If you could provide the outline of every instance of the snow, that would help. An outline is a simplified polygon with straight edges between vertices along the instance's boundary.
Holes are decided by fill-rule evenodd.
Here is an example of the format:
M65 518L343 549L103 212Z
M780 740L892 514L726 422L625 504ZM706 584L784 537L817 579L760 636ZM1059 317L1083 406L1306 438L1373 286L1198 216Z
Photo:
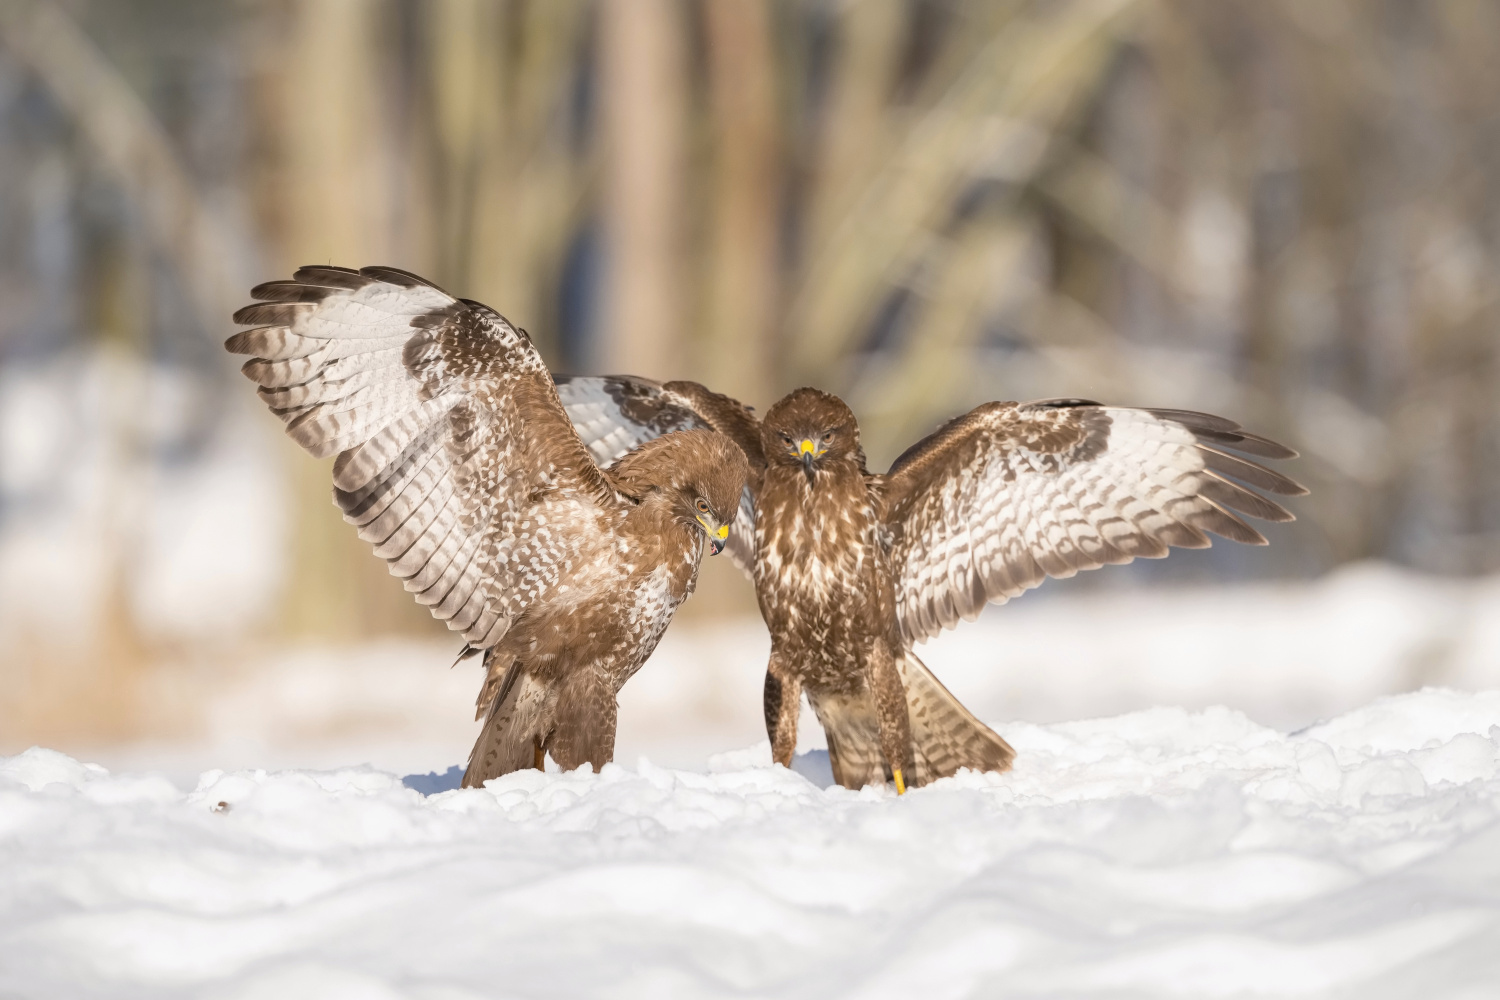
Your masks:
M67 352L40 363L6 365L0 372L0 639L32 634L54 643L88 641L103 615L115 576L124 583L138 627L153 638L181 642L251 631L270 615L284 577L289 533L282 445L253 393L224 394L221 382L179 366L147 363L113 349Z
M1140 587L1070 593L1050 582L1038 591L917 648L924 661L983 718L1021 718L1040 722L1118 713L1165 703L1200 708L1226 703L1269 725L1292 730L1361 706L1380 696L1432 685L1476 689L1500 687L1500 578L1436 578L1377 563L1360 563L1311 581L1191 588Z
M1500 693L1428 689L1387 698L1290 735L1226 708L1154 708L1108 719L1001 727L1020 754L1012 775L963 774L897 798L889 789L843 790L769 764L766 745L712 757L705 772L610 764L601 774L518 772L478 789L419 794L396 774L373 769L206 771L190 793L161 776L112 772L39 748L0 762L0 995L91 997L911 997L1492 997L1500 975ZM799 770L816 774L817 752L799 758Z

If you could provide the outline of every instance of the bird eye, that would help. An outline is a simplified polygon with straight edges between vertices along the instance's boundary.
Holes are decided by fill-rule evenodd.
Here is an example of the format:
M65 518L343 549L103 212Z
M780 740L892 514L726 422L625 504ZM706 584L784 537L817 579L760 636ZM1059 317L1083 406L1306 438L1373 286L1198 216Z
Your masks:
M834 432L830 431L823 434L822 439L821 438L822 443L826 444L830 443L833 437L833 433Z
M705 499L699 498L696 503L696 506L699 512L706 514L710 513L710 509L709 505Z
M785 432L781 432L780 436L785 443L789 444L793 441L791 435Z

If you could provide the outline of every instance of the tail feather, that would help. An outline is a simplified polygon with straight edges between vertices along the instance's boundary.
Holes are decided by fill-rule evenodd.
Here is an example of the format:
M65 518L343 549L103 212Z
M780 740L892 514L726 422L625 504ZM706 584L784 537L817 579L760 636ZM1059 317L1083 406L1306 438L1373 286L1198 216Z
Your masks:
M884 784L891 776L881 749L878 719L873 698L867 690L851 694L820 692L808 689L808 699L825 731L831 767L835 781L846 788L858 789L868 784Z
M969 712L910 651L897 664L906 695L916 772L907 783L916 787L955 773L961 768L996 772L1008 770L1016 754L1007 742ZM809 691L808 698L826 733L833 776L839 784L852 789L891 781L891 770L882 753L874 701L867 689L851 694Z
M501 653L497 647L491 647L485 654L484 664L487 674L476 701L476 721L486 716L504 687L514 683L517 671L514 653ZM460 660L464 659L466 654L460 654Z
M981 771L1004 771L1010 768L1016 753L1007 742L968 711L941 683L915 655L908 651L897 664L905 689L919 784L946 777L965 767Z
M490 705L484 726L473 748L462 783L462 787L480 787L488 779L536 765L537 749L544 745L551 731L552 700L546 687L512 663Z

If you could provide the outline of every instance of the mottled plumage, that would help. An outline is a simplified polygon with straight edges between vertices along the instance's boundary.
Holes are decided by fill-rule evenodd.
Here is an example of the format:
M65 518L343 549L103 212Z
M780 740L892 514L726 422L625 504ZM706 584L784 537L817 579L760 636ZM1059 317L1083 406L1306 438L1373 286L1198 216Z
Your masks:
M705 542L716 552L738 507L748 467L741 449L713 430L670 428L609 469L597 466L565 415L548 372L526 334L481 303L456 299L420 278L393 268L305 267L290 280L259 285L234 321L255 327L227 340L230 352L254 355L242 368L294 440L319 458L334 455L334 502L416 599L484 655L487 673L478 708L488 717L464 778L468 786L521 767L538 766L547 751L564 768L604 764L613 754L617 691L649 656L680 602L692 591Z
M1296 453L1219 417L1188 411L1107 407L1084 399L985 404L947 424L903 454L884 476L867 472L854 416L840 399L814 389L799 389L774 405L758 428L747 408L692 383L654 384L627 377L573 380L561 388L565 406L600 460L652 436L646 412L659 422L716 428L733 439L749 457L755 551L750 570L773 643L765 690L765 714L775 760L791 762L800 696L805 692L825 729L836 778L849 788L902 775L917 785L965 767L1003 771L1015 755L1009 745L965 710L912 653L912 645L1052 578L1140 557L1161 558L1171 546L1206 547L1209 532L1252 545L1266 543L1238 514L1280 522L1293 516L1249 487L1289 496L1306 492L1298 484L1233 452L1265 458L1291 458Z

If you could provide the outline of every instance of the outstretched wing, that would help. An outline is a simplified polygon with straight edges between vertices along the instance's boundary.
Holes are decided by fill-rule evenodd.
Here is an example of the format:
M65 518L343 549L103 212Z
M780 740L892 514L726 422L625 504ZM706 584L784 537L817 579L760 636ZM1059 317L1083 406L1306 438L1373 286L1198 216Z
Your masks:
M726 551L743 572L752 573L754 558L754 498L765 464L760 443L760 424L749 407L692 381L661 383L634 376L556 376L557 391L566 412L598 466L606 469L646 442L675 431L698 428L717 430L732 439L746 454L751 472L726 544Z
M577 555L623 503L590 458L563 411L544 363L525 334L483 304L456 299L415 275L392 268L303 267L288 281L266 282L251 291L257 302L236 312L234 321L255 327L228 338L227 350L254 356L242 368L293 439L318 458L337 454L333 472L335 502L416 599L476 648L494 645L523 610L547 595Z
M988 403L956 419L908 450L876 484L883 496L882 519L888 534L901 626L910 641L919 641L976 616L987 602L1001 603L1040 584L1046 576L1065 577L1106 564L1166 556L1169 546L1206 548L1209 532L1252 545L1266 541L1235 512L1271 521L1291 521L1293 515L1248 487L1297 496L1307 491L1282 475L1231 452L1270 458L1294 458L1296 453L1219 417L1189 411L1108 407L1080 399L1019 403Z

